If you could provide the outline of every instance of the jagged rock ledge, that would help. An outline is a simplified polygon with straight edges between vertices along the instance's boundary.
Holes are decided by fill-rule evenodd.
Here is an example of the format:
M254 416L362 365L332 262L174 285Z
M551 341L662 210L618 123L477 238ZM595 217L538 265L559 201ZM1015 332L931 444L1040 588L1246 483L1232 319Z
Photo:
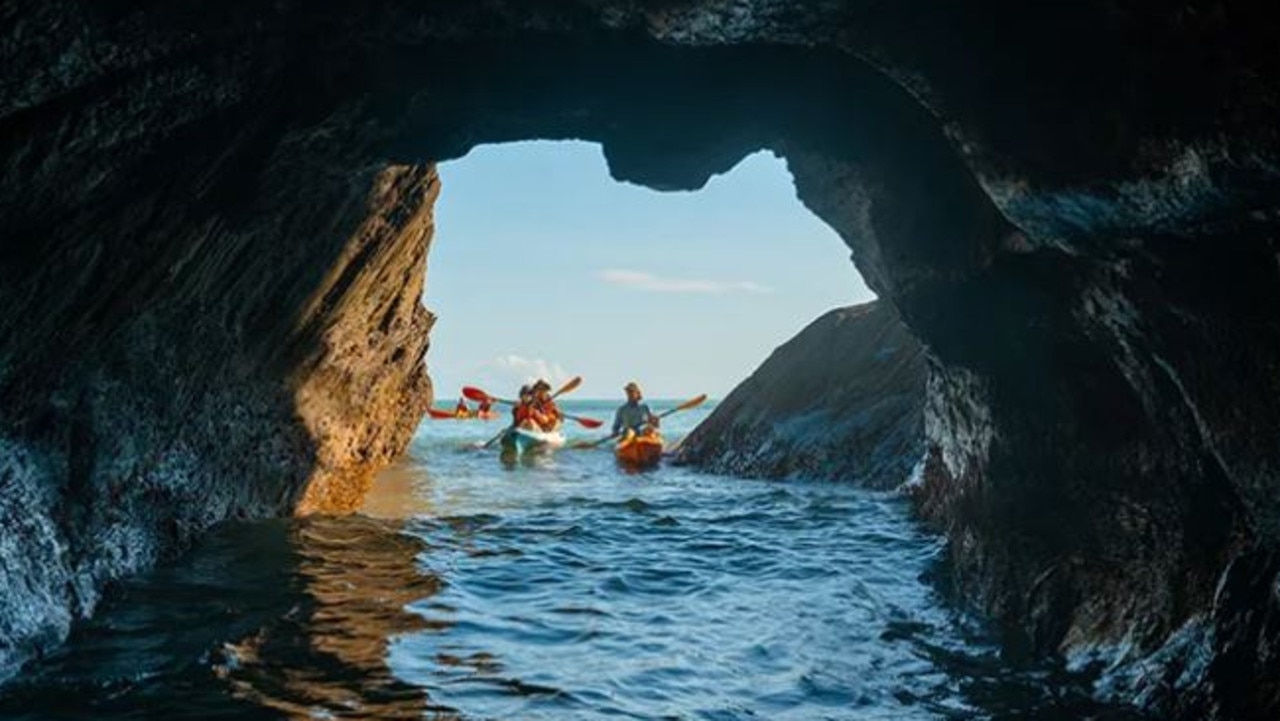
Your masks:
M680 445L676 461L708 471L763 478L802 478L850 481L872 488L890 489L905 482L924 454L924 398L927 364L923 350L887 303L876 302L828 311L779 348L745 381L736 387Z

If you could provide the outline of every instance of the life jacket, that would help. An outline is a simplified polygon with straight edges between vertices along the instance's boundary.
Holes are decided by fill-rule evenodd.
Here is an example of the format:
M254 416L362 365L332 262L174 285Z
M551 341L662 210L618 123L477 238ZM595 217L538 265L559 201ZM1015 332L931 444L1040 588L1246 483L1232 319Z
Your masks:
M555 429L559 424L562 417L562 414L552 399L547 401L539 403L535 401L533 408L532 418L543 431L549 432Z

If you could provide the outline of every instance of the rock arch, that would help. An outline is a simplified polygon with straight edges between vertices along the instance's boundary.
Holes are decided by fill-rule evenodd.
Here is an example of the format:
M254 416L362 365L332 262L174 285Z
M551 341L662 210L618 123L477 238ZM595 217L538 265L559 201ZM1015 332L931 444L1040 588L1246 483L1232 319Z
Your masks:
M957 590L1035 648L1120 658L1111 689L1177 713L1242 716L1280 708L1274 679L1280 436L1280 252L1276 239L1280 143L1272 122L1279 97L1269 11L1228 2L1122 10L1101 2L1049 9L1000 0L965 7L800 0L553 0L451 4L388 0L355 9L336 3L153 3L16 0L0 12L0 218L0 461L6 534L0 569L13 592L0 610L1 657L58 635L110 577L143 567L222 517L350 508L372 472L401 450L431 393L421 364L432 319L419 305L438 182L432 164L486 141L571 137L602 141L614 176L660 188L694 188L762 146L786 156L802 200L845 238L871 287L894 304L930 351L933 367L926 427L931 453L919 507L950 536ZM1182 674L1192 648L1210 661ZM1127 674L1153 658L1163 673Z

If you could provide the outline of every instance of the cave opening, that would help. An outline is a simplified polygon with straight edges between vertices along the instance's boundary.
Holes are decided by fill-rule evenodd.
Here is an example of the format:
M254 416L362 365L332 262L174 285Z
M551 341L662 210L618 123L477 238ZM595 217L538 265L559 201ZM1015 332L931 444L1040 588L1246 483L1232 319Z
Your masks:
M24 538L13 557L41 558L69 537L111 540L76 546L62 562L18 564L52 589L30 613L11 606L13 623L64 637L74 616L90 612L97 587L174 554L225 518L346 512L358 507L375 473L404 452L433 394L423 363L433 323L421 302L439 184L436 166L486 144L535 139L579 139L600 143L612 178L663 191L696 190L761 148L785 158L791 177L777 199L795 196L854 252L869 287L911 311L948 306L937 294L908 292L937 278L927 265L951 263L947 281L972 271L992 224L991 207L931 117L888 79L838 50L772 45L676 47L630 31L598 29L567 39L543 34L428 43L392 40L367 47L351 37L334 41L319 60L288 77L264 58L234 91L163 99L142 119L107 99L103 127L119 122L146 139L103 160L92 142L59 148L60 135L28 126L11 141L29 157L47 158L42 177L66 179L58 184L23 184L11 193L7 227L23 251L0 258L1 294L12 310L0 332L5 438L31 453L12 496L25 514L52 521ZM827 308L824 301L781 329L787 335ZM602 378L591 393L616 397L617 385ZM770 239L751 245L791 251L793 244ZM742 352L745 371L765 354ZM190 118L167 110L194 102ZM59 498L92 514L66 513ZM467 271L439 278L476 282ZM716 273L711 280L762 282ZM841 272L852 270L833 241ZM100 437L114 442L82 445L77 439ZM603 263L592 271L636 269ZM88 591L71 593L71 578Z
M639 379L653 398L681 398L704 392L721 399L778 346L825 311L874 299L849 259L848 248L829 227L800 204L783 160L764 152L753 153L697 191L660 192L610 179L598 144L561 141L486 145L439 167L443 188L436 206L436 228L428 263L430 269L424 302L436 317L427 361L439 407L450 407L459 388L467 384L497 389L510 396L519 385L544 376L558 386L574 374L588 379L577 398L613 398L628 380Z
M995 2L923 8L914 3L543 0L467 3L142 3L17 0L0 30L0 58L12 77L0 92L0 451L0 514L12 521L0 554L7 593L0 605L0 677L67 636L73 620L91 613L102 588L176 554L224 519L351 510L370 475L403 451L433 391L422 366L431 323L421 301L437 179L434 166L490 142L577 138L602 143L612 176L662 190L696 188L762 147L786 158L802 201L849 245L867 282L929 347L929 442L936 450L917 509L949 535L959 596L1050 652L1099 652L1116 672L1113 693L1183 718L1276 717L1277 438L1277 173L1275 17L1267 3L1209 3L1197 8Z

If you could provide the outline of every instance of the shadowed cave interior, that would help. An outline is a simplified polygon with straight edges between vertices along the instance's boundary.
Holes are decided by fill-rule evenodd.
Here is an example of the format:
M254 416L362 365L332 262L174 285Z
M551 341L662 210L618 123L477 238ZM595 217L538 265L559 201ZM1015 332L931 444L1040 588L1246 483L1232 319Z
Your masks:
M0 416L6 534L0 567L10 592L0 613L0 656L12 665L65 635L73 619L91 611L103 583L155 564L224 518L351 510L376 471L401 452L433 393L422 364L432 319L419 304L439 182L432 164L492 141L578 138L602 143L614 177L660 189L694 189L761 147L786 157L802 201L846 240L868 285L898 312L926 349L925 478L915 497L921 516L949 537L956 596L1004 626L1013 645L1113 664L1108 692L1178 717L1246 718L1277 709L1277 468L1280 266L1277 244L1276 59L1258 48L1271 19L1225 2L1198 14L1111 12L1099 5L1039 11L992 1L983 24L942 11L914 21L909 10L861 11L843 3L759 3L737 16L712 3L544 3L424 9L400 2L359 9L190 2L137 9L117 3L16 3L2 53L12 79L0 97L4 241L0 246Z

